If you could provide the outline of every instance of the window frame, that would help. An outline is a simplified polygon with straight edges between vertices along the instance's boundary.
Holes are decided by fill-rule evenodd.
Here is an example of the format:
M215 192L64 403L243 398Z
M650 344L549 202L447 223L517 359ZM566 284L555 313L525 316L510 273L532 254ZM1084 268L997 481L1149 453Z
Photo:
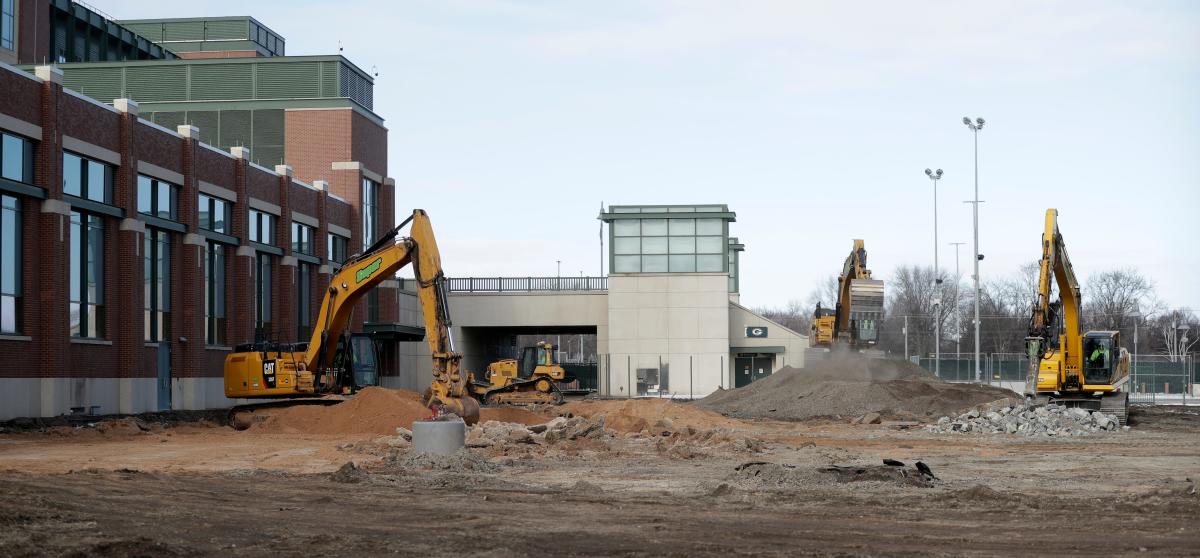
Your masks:
M172 238L170 232L159 228L147 227L143 240L143 257L144 321L143 326L145 342L157 342L170 341L171 337L170 317L171 311L171 266Z
M9 180L23 184L32 185L34 181L33 140L20 135L4 131L0 131L0 179ZM21 142L20 154L22 159L21 164L21 178L17 179L4 174L5 163L7 163L5 153L5 144L11 141Z
M378 238L377 230L378 226L378 203L379 183L364 177L361 184L362 232L362 245L364 250L375 242Z
M312 336L313 329L311 315L311 289L314 270L312 265L300 261L296 267L296 284L297 298L296 303L297 341L304 341Z
M248 241L271 246L276 246L276 232L278 216L268 212L251 208L248 211ZM264 233L269 236L269 242L263 238Z
M227 256L225 252L226 246L219 242L209 240L206 244L204 255L205 323L205 336L207 345L220 346L226 342L227 336L226 295L228 291Z
M327 232L327 255L330 262L339 266L344 264L348 256L349 239L343 236L331 232ZM338 248L340 248L341 256L342 257L338 258Z
M255 321L256 337L270 337L272 324L271 320L273 311L272 298L273 287L272 282L274 270L272 268L273 263L271 254L260 251L255 254L254 293Z
M62 154L63 180L63 194L82 199L112 205L112 194L115 170L113 165L103 161L98 160L73 152L64 150ZM68 192L68 165L72 157L78 164L79 189L77 193ZM102 190L99 200L93 197L92 186L92 174L97 167L103 174L100 185Z
M180 189L178 185L148 175L138 174L137 180L136 201L137 210L139 214L175 222L178 222L178 196ZM149 211L144 211L142 206L143 196L143 178L150 184ZM161 195L164 190L164 186L169 197L168 204L168 217L163 217L160 213Z
M0 0L0 48L12 51L16 51L16 33L17 29L16 16L16 0ZM7 34L4 33L7 22Z
M208 231L227 235L231 234L233 202L222 198L200 192L198 196L198 205L197 218L199 228ZM221 228L216 228L218 206L224 209L221 215L223 224ZM206 212L208 217L207 221L202 217Z
M315 255L315 242L316 228L296 221L291 221L291 248L293 252L305 255ZM298 233L301 238L297 239Z
M23 250L23 238L21 204L21 198L3 193L0 197L0 334L14 335L23 332L22 260ZM5 271L11 272L11 281L4 281ZM10 232L15 239L8 243L8 237ZM5 322L11 321L12 327L5 327ZM6 253L9 246L13 248L12 253ZM10 263L11 270L6 269Z
M72 338L95 339L106 339L105 281L105 263L104 252L106 223L102 215L78 209L72 209L70 217L68 248L68 306L78 305L78 333L69 333ZM90 300L87 283L89 272L96 277L96 301ZM89 243L98 241L95 261L87 259ZM78 301L72 290L71 279L78 279ZM97 232L99 238L91 238L92 232ZM89 323L94 324L94 328L88 329ZM75 234L77 227L80 234ZM77 264L80 269L73 269ZM73 329L70 322L68 328Z

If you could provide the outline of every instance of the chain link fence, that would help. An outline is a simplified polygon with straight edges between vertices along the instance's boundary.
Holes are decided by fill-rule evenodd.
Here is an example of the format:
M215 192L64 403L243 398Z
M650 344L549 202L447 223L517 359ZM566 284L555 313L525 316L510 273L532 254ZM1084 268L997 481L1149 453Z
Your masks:
M1141 404L1200 405L1200 372L1196 368L1196 354L1173 356L1153 355L1131 355L1130 378L1126 388L1130 395L1130 403ZM980 355L980 383L1003 387L1019 393L1024 393L1029 366L1029 359L1024 353L986 353ZM911 357L913 362L946 381L972 383L976 381L974 353L943 353L940 362L931 357Z

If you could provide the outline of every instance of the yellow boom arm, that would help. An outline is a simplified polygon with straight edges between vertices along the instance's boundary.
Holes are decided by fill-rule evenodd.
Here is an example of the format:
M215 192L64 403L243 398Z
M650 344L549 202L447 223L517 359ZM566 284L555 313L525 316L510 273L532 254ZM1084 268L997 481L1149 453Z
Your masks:
M1082 324L1080 319L1081 291L1066 250L1064 241L1057 224L1058 210L1051 208L1046 211L1042 245L1043 253L1039 264L1040 268L1038 286L1030 326L1029 338L1041 340L1036 347L1042 352L1048 348L1041 344L1049 340L1049 329L1055 324L1057 305L1051 301L1052 279L1056 281L1060 293L1063 322L1060 350L1064 352L1064 362L1073 363L1082 357ZM1031 361L1036 362L1042 356L1030 354Z
M444 278L438 249L428 215L424 210L416 209L410 217L358 256L352 257L333 277L321 305L315 330L302 360L302 368L312 371L324 370L332 365L337 340L344 331L355 304L373 288L408 264L412 263L418 288L418 298L422 306L427 340L433 359L433 379L426 403L431 407L458 414L470 425L478 419L479 407L466 388L466 378L460 371L462 354L455 351L450 331L451 322L443 284ZM398 237L400 229L411 222L410 237Z

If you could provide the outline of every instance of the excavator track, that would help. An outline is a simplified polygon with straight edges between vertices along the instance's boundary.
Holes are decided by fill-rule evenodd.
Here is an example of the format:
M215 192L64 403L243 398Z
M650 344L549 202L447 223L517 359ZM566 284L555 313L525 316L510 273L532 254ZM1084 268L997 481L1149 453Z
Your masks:
M490 406L509 404L517 405L532 404L562 404L566 399L555 381L544 378L534 378L521 381L499 388L488 391L483 398L483 404ZM550 387L548 392L536 389L536 384L541 381L547 381Z
M1120 426L1126 426L1128 414L1128 392L1121 391L1110 395L1104 396L1101 400L1100 410L1105 413L1114 415L1117 417Z

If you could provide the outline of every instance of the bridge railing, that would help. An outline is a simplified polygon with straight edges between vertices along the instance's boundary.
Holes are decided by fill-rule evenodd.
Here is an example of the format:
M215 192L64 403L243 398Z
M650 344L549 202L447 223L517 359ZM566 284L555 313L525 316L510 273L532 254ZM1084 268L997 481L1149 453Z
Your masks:
M479 292L529 292L552 291L607 291L607 277L453 277L446 280L450 292L466 293Z

